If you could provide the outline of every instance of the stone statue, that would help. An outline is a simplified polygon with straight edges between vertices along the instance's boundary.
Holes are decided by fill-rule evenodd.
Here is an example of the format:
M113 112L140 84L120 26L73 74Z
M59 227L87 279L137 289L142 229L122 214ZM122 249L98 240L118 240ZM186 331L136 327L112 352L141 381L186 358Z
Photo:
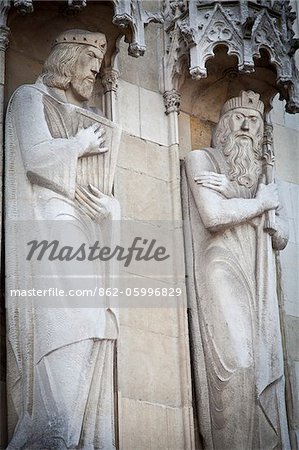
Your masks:
M92 242L91 228L99 240L105 227L109 229L112 219L120 219L120 205L111 193L117 153L112 144L117 141L119 134L115 125L87 106L107 48L105 34L80 30L69 30L59 35L44 66L43 72L34 85L22 85L13 95L8 106L6 128L6 235L7 239L6 260L7 286L8 421L9 435L9 449L95 448L116 449L115 414L115 349L118 332L117 311L107 307L40 307L36 301L33 307L29 297L23 299L22 308L11 294L11 289L29 289L34 286L33 277L23 265L16 243L21 232L21 223L28 221L41 224L55 222L62 241L66 239L65 224L76 231L76 239L82 242ZM64 287L63 275L57 270L56 282ZM95 261L89 265L95 275L100 273ZM99 277L103 286L106 277Z
M265 185L263 164L264 106L257 93L241 91L240 96L227 101L222 108L221 116L213 137L213 147L190 152L186 157L183 189L188 289L190 312L191 356L193 369L197 418L200 437L204 449L257 449L290 448L284 394L284 369L276 285L275 250L281 250L286 246L288 238L287 225L279 205L277 189L274 182ZM267 225L271 211L275 211L275 224Z

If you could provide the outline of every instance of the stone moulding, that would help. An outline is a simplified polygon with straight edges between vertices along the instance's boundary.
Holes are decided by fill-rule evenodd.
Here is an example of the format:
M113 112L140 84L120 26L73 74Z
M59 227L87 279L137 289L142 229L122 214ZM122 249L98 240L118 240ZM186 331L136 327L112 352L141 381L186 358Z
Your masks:
M207 77L206 62L215 56L214 52L217 46L224 45L227 49L227 54L237 56L239 73L254 73L256 66L255 58L260 58L262 49L268 53L270 63L275 67L277 75L277 92L280 92L281 99L286 100L286 111L290 113L299 112L299 104L298 73L293 56L299 45L299 40L294 38L293 26L296 16L290 5L290 1L249 1L245 0L235 1L208 1L190 0L188 4L182 1L165 0L164 7L165 31L167 38L167 44L165 61L166 77L166 90L178 89L177 79L181 71L181 60L184 54L189 60L189 72L192 78L198 80Z
M215 49L220 45L226 46L228 55L234 55L238 61L238 72L248 74L254 72L257 66L256 60L262 56L262 52L266 51L271 65L276 68L277 80L276 92L280 93L281 100L286 100L286 112L295 113L299 111L299 90L298 83L299 77L298 70L295 65L294 55L299 46L299 39L294 37L293 24L296 18L296 14L292 9L289 0L262 0L256 1L242 0L222 1L204 0L166 0L157 3L157 12L150 12L146 10L146 2L139 0L110 0L114 11L112 22L121 28L129 45L128 52L130 56L137 57L144 55L146 49L145 36L145 27L149 22L164 23L165 39L164 70L164 91L169 92L174 89L178 91L184 76L184 67L189 60L189 73L193 79L198 80L207 77L206 62L215 56ZM23 14L33 12L34 0L13 0L12 4ZM89 5L87 0L65 0L58 3L65 3L70 10L77 12Z
M144 28L149 22L163 23L162 12L150 13L144 9L143 4L140 0L114 0L114 13L113 23L125 30L130 28L130 37L126 39L129 43L129 55L136 57L143 56L146 49L144 32Z

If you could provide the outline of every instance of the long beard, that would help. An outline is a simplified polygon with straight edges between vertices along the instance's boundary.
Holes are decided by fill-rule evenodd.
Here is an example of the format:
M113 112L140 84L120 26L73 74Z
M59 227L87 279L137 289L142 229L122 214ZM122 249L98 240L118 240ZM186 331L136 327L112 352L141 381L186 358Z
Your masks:
M229 170L229 175L230 179L236 181L241 185L250 188L257 184L261 171L262 166L261 161L261 154L258 142L255 137L247 133L236 132L231 134L228 138L223 148L223 154L225 155Z
M94 84L87 80L81 79L74 77L73 77L71 81L71 87L75 95L81 99L82 100L86 101L90 99L93 91Z

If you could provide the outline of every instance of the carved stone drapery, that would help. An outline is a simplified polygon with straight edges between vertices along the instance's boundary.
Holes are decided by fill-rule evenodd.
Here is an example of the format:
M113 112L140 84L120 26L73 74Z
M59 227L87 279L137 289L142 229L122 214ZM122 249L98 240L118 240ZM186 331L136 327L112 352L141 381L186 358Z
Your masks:
M166 0L164 9L165 29L167 37L167 44L165 62L165 89L178 88L178 76L181 72L182 58L189 58L189 71L193 79L197 80L207 77L206 62L213 57L215 48L220 45L226 45L228 54L237 56L239 72L248 74L255 71L256 65L254 58L260 58L262 49L267 51L271 64L275 66L277 74L277 90L286 101L286 110L290 113L295 113L299 111L298 71L295 66L293 56L299 45L298 39L294 39L294 34L292 27L297 14L291 10L290 1L260 1L256 2L244 0L227 2L223 1L210 1L190 0L188 4L184 1Z

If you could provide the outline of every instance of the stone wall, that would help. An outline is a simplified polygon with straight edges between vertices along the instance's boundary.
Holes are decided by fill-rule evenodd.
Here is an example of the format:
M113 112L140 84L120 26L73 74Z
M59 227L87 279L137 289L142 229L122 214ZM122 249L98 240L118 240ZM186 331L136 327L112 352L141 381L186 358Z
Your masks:
M282 330L284 342L286 383L288 406L289 424L291 431L292 448L299 448L299 400L298 396L299 388L299 293L298 289L299 243L299 157L298 153L299 145L299 116L287 114L284 108L284 102L279 101L278 96L274 99L271 119L273 123L275 160L276 160L276 175L281 199L284 205L289 224L290 236L288 245L278 256L278 265L281 276L281 283L279 290ZM182 160L189 151L210 146L212 131L218 119L219 108L210 102L210 110L204 92L201 99L203 106L196 105L196 99L200 93L192 82L188 82L183 88L182 109L179 119L180 156ZM225 93L225 88L214 89L214 97L221 105L221 100Z
M299 217L298 213L299 199L299 157L298 153L299 143L299 119L298 115L294 116L284 112L282 103L276 100L272 117L274 128L274 137L277 175L279 179L280 194L284 203L289 223L289 229L290 235L289 242L285 250L280 253L281 272L282 276L281 294L281 302L283 313L283 326L285 335L287 390L289 399L288 404L290 421L290 425L292 432L291 436L293 441L294 448L299 446L299 400L298 396L299 388L299 306L298 275L299 253Z
M120 440L120 448L130 450L143 448L164 449L193 449L193 421L187 317L185 292L179 308L121 308L120 313L121 328L118 349L118 400ZM119 199L124 219L147 222L162 221L165 226L175 230L177 221L181 219L179 161L176 148L170 144L168 119L164 112L163 97L159 89L161 69L162 27L150 24L146 31L148 50L143 58L135 59L127 55L127 45L122 41L118 58L120 76L115 115L123 130L115 184L115 196ZM55 1L49 12L53 21L45 20L46 6L36 7L34 13L25 17L12 13L8 20L11 31L11 41L7 56L6 103L14 90L21 84L34 82L41 70L42 64L50 49L50 44L60 30L75 28L99 29L107 34L108 38L113 40L117 33L111 24L110 10L105 6L103 11L99 5L88 6L79 16L64 16L58 13ZM178 250L183 261L183 251L182 226L173 232L178 241ZM94 100L98 107L103 105L100 91ZM183 269L179 276L185 276Z
M164 112L162 81L163 26L150 24L146 29L147 50L144 57L135 59L127 55L127 46L122 40L118 57L118 68L120 72L119 86L116 97L116 120L123 129L115 186L115 195L120 201L124 219L148 222L159 220L175 231L174 236L178 243L178 252L182 260L184 252L182 227L176 224L181 218L180 179L179 162L190 150L209 145L213 127L218 118L216 108L202 98L202 108L207 114L203 117L196 106L197 97L193 94L198 89L195 80L183 88L182 110L179 116L179 147L173 140L169 118ZM120 448L125 449L169 449L173 450L194 448L192 402L186 303L185 293L180 308L122 308L120 315L121 330L118 353L118 377ZM287 384L293 443L296 439L295 430L299 430L298 400L299 374L298 334L299 326L298 295L299 221L298 212L299 184L298 165L299 118L284 113L283 104L276 99L272 114L277 171L281 193L285 203L290 225L290 242L280 256L282 276L281 296L283 325L285 336L285 344ZM47 3L42 9L24 17L11 13L9 21L11 32L11 43L7 53L6 88L6 102L15 88L24 83L33 83L39 73L52 41L59 31L69 28L101 29L114 39L120 33L111 23L111 12L106 4L101 6L106 11L105 15L96 4L90 5L78 16L64 16ZM224 95L220 86L219 91L213 89L213 95L220 104ZM2 442L5 442L5 409L2 410ZM45 17L45 9L50 7L50 16ZM99 95L98 104L102 103Z
M121 326L119 357L120 420L121 440L121 448L130 450L142 448L165 449L182 449L193 448L193 427L190 370L186 308L138 308L120 310ZM156 25L149 25L146 31L146 38L148 49L142 61L129 58L124 42L120 48L119 61L120 79L117 100L119 121L124 132L118 163L115 188L115 194L120 201L124 218L150 223L154 220L167 227L181 219L180 194L179 161L176 148L171 145L168 119L164 112L163 98L159 89L159 79L161 68L162 28ZM180 247L179 254L183 256L182 229L176 231Z

